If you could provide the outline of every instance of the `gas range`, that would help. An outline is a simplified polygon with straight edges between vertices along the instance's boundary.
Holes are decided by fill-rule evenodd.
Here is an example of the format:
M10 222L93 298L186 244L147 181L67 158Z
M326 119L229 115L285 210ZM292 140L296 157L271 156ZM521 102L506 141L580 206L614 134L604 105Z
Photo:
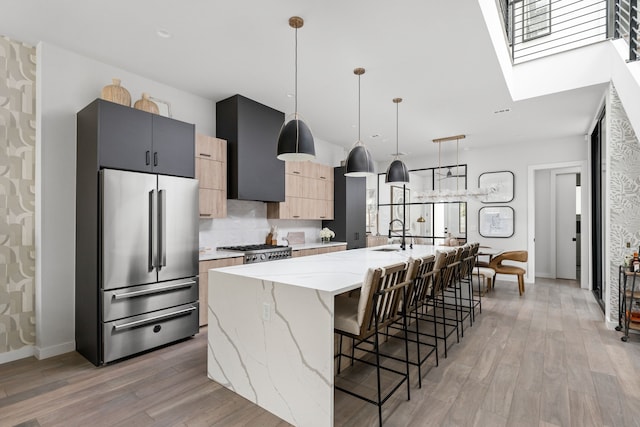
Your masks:
M217 250L235 251L244 253L244 264L263 262L280 259L290 258L292 253L291 246L260 244L253 244L251 245L230 246L222 247L218 247Z

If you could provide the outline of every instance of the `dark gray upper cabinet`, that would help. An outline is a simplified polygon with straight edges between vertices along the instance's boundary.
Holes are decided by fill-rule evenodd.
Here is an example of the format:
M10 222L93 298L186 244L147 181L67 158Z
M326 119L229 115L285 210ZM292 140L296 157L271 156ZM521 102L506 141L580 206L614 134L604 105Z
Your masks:
M362 177L344 177L345 167L336 167L334 170L334 219L323 221L322 226L327 227L334 231L336 241L346 241L348 250L366 247L366 178Z
M228 187L227 198L232 199L273 202L280 202L285 200L285 163L277 158L277 141L280 129L284 121L284 113L271 108L240 95L236 95L216 103L216 137L227 140L228 165Z
M152 139L153 147L153 156L152 163L154 166L154 172L162 174L187 177L195 177L195 129L194 125L165 117L156 115L152 115L153 121Z
M193 178L195 173L195 129L194 125L139 110L100 99L97 99L78 113L78 143L97 146L97 168L109 168L133 171L149 172Z

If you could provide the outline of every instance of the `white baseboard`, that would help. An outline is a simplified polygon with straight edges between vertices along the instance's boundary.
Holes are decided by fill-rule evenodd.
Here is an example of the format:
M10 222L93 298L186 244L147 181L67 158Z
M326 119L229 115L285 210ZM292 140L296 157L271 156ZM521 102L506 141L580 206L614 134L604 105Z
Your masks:
M555 278L551 273L543 272L536 272L535 276L537 277L544 278L555 279Z
M614 329L618 326L618 322L610 321L611 320L606 320L605 323L606 328L610 330L616 330Z
M76 346L74 341L69 342L47 347L35 347L34 352L35 357L40 360L52 357L70 352L75 351Z
M22 359L34 356L35 347L31 345L15 350L3 353L0 353L0 364L8 363L13 361Z

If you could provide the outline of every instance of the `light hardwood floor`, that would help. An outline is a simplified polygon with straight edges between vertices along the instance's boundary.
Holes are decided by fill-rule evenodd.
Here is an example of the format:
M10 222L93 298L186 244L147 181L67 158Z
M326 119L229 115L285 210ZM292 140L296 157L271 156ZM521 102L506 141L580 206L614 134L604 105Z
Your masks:
M524 296L519 298L516 284L498 281L495 290L483 297L483 310L472 327L467 327L460 343L450 345L448 359L441 356L438 368L431 363L424 376L422 389L418 389L416 376L412 377L411 400L406 402L406 391L400 390L382 407L385 426L640 426L640 338L635 334L627 344L620 341L621 333L605 328L602 314L590 292L580 290L575 282L538 279L534 285L528 285ZM206 328L196 338L109 366L96 368L74 352L45 360L27 359L0 365L0 426L286 426L285 422L211 381L206 377ZM376 407L336 391L336 425L366 426L378 423ZM356 367L352 378L359 378Z

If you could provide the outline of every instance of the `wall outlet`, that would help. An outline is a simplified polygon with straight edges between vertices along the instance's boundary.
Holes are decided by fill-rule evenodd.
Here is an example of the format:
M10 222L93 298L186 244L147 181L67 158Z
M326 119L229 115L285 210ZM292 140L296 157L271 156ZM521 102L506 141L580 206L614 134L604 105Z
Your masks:
M268 302L263 302L262 311L262 315L263 321L269 321L271 320L271 316L270 303Z
M626 242L626 247L629 248L630 248L630 242Z

